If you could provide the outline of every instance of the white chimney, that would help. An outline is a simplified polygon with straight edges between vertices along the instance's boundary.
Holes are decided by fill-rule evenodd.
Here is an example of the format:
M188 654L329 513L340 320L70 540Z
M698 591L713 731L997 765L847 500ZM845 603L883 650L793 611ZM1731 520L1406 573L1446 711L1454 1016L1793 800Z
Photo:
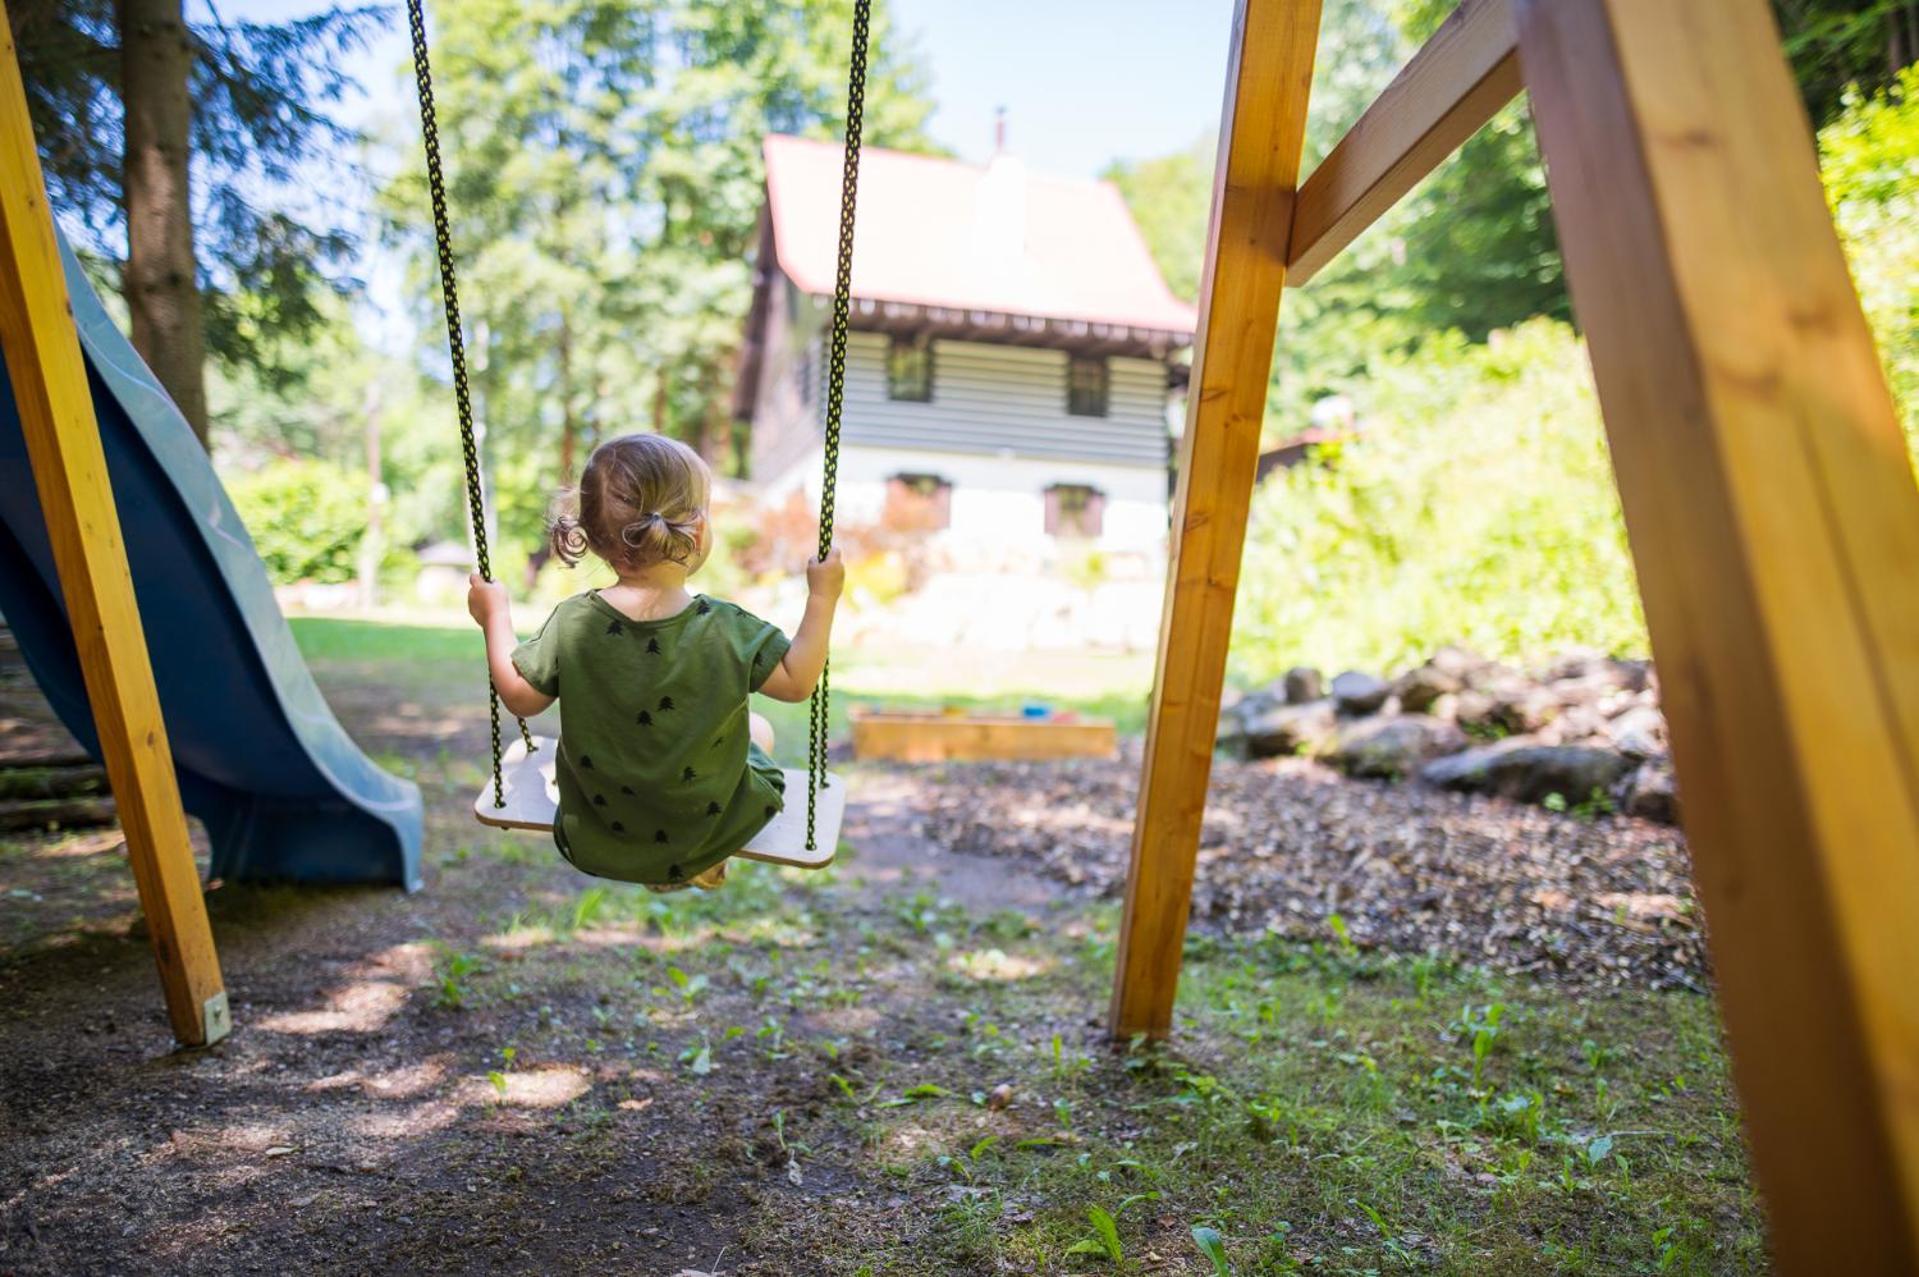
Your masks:
M974 224L974 253L980 268L997 273L1013 273L1024 256L1027 208L1027 179L1024 163L1006 150L1005 108L998 109L995 125L995 150L978 185Z

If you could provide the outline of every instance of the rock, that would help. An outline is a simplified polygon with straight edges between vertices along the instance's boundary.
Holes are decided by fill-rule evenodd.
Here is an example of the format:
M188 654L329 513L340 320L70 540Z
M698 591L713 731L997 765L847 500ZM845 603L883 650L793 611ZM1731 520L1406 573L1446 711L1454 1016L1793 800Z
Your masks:
M1222 707L1216 733L1215 746L1237 757L1247 757L1246 724L1282 703L1280 696L1268 688L1253 691Z
M1280 681L1285 702L1292 705L1301 705L1321 699L1324 695L1322 674L1318 669L1311 667L1294 667L1286 672Z
M1645 759L1663 755L1666 751L1667 729L1663 715L1658 709L1647 706L1639 706L1625 712L1612 720L1607 729L1609 737L1614 747L1630 757Z
M1391 683L1392 694L1397 697L1404 711L1412 713L1429 713L1440 698L1461 691L1461 680L1430 664L1409 669Z
M1544 673L1546 681L1583 680L1603 672L1611 663L1602 651L1583 647L1563 653Z
M1610 798L1616 786L1633 770L1634 762L1613 749L1588 745L1553 745L1521 740L1510 740L1467 751L1429 764L1420 770L1421 780L1445 789L1489 794L1523 802L1542 803L1554 794L1573 806L1589 801L1596 791Z
M1535 746L1539 743L1527 737L1517 737L1477 746L1434 759L1423 766L1418 774L1420 782L1440 788L1465 792L1489 792L1491 770L1501 758L1517 750Z
M1460 726L1477 731L1493 732L1503 730L1494 727L1492 720L1495 701L1488 693L1470 688L1454 697L1452 717Z
M1509 677L1489 687L1474 688L1460 694L1456 709L1457 720L1461 726L1488 734L1520 735L1537 731L1557 717L1560 711L1558 700L1544 689Z
M1278 705L1244 722L1244 746L1247 756L1254 758L1279 757L1321 753L1332 743L1338 731L1333 701L1323 699L1300 705Z
M1415 774L1428 760L1465 749L1468 743L1464 734L1451 723L1419 714L1349 722L1339 730L1329 761L1351 776L1381 779L1399 779Z
M1630 816L1666 824L1677 824L1679 820L1679 802L1675 776L1667 759L1657 758L1642 763L1620 787L1618 801L1621 810Z
M1349 716L1361 716L1373 714L1383 706L1391 692L1390 685L1375 676L1356 671L1347 671L1332 679L1331 693L1340 713Z
M1428 667L1452 679L1461 686L1469 684L1474 674L1489 664L1483 657L1466 649L1454 646L1447 646L1437 650L1427 663Z
M1574 704L1563 708L1557 717L1538 732L1543 743L1610 743L1607 718L1594 707L1583 704Z

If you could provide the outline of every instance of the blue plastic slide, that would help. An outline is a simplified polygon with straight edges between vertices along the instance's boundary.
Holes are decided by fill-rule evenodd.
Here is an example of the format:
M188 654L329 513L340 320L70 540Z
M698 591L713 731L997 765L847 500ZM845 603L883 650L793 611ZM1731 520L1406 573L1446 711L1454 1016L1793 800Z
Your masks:
M341 729L312 679L273 596L265 569L199 443L162 388L105 311L63 239L61 247L72 304L185 806L208 828L212 876L234 880L418 885L423 806L417 787L376 767ZM97 757L97 741L8 375L0 363L0 609L39 685L64 723Z

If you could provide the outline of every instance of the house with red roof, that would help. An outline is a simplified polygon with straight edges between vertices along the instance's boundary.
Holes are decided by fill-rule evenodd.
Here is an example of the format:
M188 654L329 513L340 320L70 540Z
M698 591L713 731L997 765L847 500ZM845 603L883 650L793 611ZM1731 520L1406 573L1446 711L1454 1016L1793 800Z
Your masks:
M998 542L1156 552L1165 538L1170 450L1169 403L1184 372L1178 358L1193 339L1196 312L1170 293L1117 189L1111 183L1031 173L1004 149L986 166L868 147L862 154L839 476L840 518L927 529L969 544ZM802 491L817 499L823 434L826 333L835 273L842 159L841 145L775 135L765 141L766 191L755 290L736 386L735 416L750 426L749 479L769 498Z

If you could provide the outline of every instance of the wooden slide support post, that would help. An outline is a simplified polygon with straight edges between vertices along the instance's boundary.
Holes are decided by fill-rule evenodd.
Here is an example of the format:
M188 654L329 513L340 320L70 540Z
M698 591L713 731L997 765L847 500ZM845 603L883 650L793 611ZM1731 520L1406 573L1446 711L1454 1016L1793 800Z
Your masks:
M1320 0L1239 0L1233 26L1195 353L1172 520L1167 588L1110 1020L1114 1037L1163 1036L1170 1029L1222 691L1240 559L1254 482L1290 234L1321 8Z
M1752 1155L1782 1273L1919 1273L1919 499L1881 370L1823 199L1809 128L1765 0L1515 0L1518 33L1575 308L1585 328L1670 723L1685 818Z
M159 970L174 1034L184 1045L206 1044L223 1037L229 1028L227 1002L188 832L59 256L10 28L0 7L0 336L94 718Z

